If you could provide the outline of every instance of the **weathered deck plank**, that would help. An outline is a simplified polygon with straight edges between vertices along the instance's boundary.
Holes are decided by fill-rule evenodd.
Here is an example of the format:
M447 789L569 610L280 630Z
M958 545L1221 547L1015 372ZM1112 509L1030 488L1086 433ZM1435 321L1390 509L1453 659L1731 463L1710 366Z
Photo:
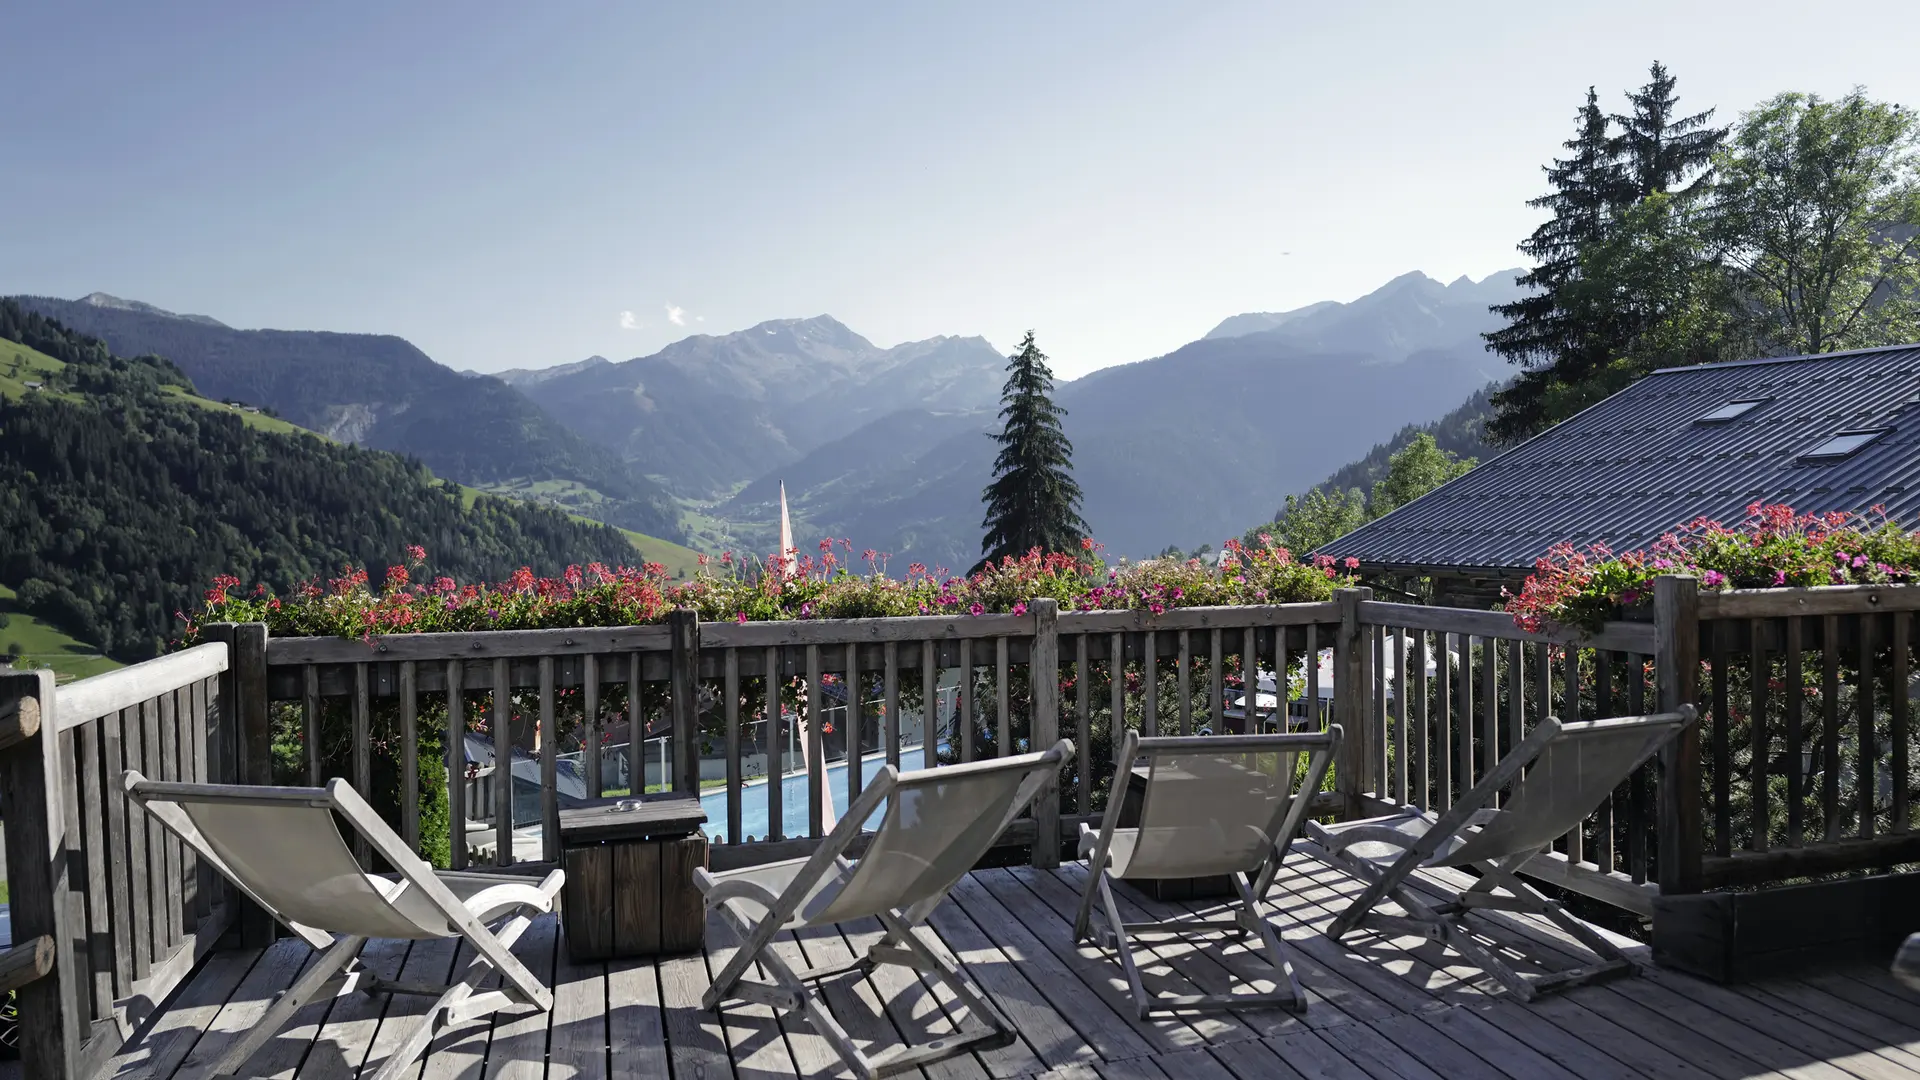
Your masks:
M1139 1022L1112 956L1072 942L1071 917L1087 877L1081 867L980 871L963 881L927 928L1012 1020L1020 1036L1011 1047L961 1056L905 1075L923 1080L1427 1080L1437 1077L1489 1080L1749 1080L1920 1080L1920 1001L1878 971L1850 969L1726 988L1662 970L1525 1004L1498 992L1433 943L1375 936L1334 943L1321 931L1357 887L1313 858L1302 858L1279 881L1270 908L1313 1000L1304 1019L1278 1010ZM726 928L712 922L704 953L646 961L573 964L557 919L545 917L528 930L513 950L555 989L552 1013L510 1009L442 1035L408 1074L414 1078L498 1077L522 1080L603 1080L629 1076L687 1080L844 1076L826 1041L804 1019L732 1002L717 1015L697 1008L711 974L735 948ZM214 953L167 1010L115 1060L115 1078L190 1078L250 1027L314 957L299 941L285 939L266 951ZM247 1074L337 1080L372 1075L428 1007L425 999L353 996L308 1007L250 1063ZM843 975L822 985L829 1008L861 1045L919 1044L952 1032L961 1012L951 996L909 970L887 966L867 976ZM1246 946L1154 941L1142 950L1151 983L1173 992L1220 991L1231 973L1263 968ZM466 971L472 953L447 941L375 943L365 958L374 972L412 982L443 982ZM1532 970L1559 970L1583 958L1564 933L1529 916L1484 920L1485 938ZM881 937L877 922L785 934L775 947L794 966L817 967L849 962ZM1218 901L1160 902L1122 889L1125 918L1218 912ZM1429 881L1423 887L1437 893L1453 881Z

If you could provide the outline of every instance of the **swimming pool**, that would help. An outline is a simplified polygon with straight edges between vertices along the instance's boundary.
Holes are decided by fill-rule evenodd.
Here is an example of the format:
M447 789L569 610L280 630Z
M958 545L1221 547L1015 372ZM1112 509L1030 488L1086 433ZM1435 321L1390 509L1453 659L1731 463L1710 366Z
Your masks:
M809 834L808 777L804 771L788 773L781 781L783 836L803 837ZM741 793L741 838L766 838L770 833L767 799L767 784L763 781L743 786ZM719 787L702 795L701 800L708 819L705 829L710 838L724 839L727 827L727 791ZM836 818L845 813L849 804L846 761L828 764L825 776ZM925 768L925 746L901 748L899 766L903 772ZM887 761L884 752L863 756L863 778L869 778ZM879 825L879 812L865 824L869 831Z

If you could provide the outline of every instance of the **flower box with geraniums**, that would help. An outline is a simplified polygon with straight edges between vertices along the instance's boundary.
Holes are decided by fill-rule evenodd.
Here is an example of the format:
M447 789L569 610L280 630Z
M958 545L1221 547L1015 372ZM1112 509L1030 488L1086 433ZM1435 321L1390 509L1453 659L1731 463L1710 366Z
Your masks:
M1701 517L1669 532L1644 551L1614 552L1602 544L1580 551L1570 544L1558 544L1540 559L1518 595L1508 594L1506 608L1521 628L1534 631L1553 626L1596 629L1609 620L1650 617L1654 579L1665 574L1694 575L1702 590L1786 588L1915 582L1920 570L1920 533L1906 531L1876 507L1871 517L1842 513L1798 514L1789 506L1754 503L1748 507L1748 519L1734 526Z

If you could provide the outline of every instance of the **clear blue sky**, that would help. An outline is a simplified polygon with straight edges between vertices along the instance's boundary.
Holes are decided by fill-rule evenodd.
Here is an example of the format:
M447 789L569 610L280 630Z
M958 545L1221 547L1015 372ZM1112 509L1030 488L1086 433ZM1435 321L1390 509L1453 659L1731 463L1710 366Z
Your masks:
M1063 375L1167 352L1232 313L1354 297L1407 270L1478 277L1520 261L1512 247L1536 222L1526 206L1590 82L1613 104L1659 58L1678 74L1684 106L1718 106L1724 119L1782 89L1838 94L1862 83L1876 98L1920 104L1920 3L1852 3L1836 14L1806 3L1413 4L1148 3L462 4L35 4L9 3L0 48L8 104L0 113L0 291L77 296L97 289L244 326L397 332L453 367L486 370L645 354L687 333L731 331L770 318L831 313L883 345L940 334L982 334L1004 350L1031 326Z

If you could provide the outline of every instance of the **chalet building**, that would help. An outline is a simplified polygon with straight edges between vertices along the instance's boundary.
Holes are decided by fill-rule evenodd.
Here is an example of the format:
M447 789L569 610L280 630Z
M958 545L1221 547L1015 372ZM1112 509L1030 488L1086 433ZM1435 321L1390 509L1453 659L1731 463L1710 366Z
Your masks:
M1517 591L1538 557L1563 540L1582 548L1602 541L1618 552L1645 547L1679 524L1703 516L1735 524L1755 501L1786 504L1801 512L1870 512L1876 506L1911 528L1920 516L1920 346L1907 346L1664 369L1475 468L1471 472L1321 548L1319 553L1359 560L1365 574L1390 586L1428 578L1437 603L1481 608L1498 602L1503 587Z

